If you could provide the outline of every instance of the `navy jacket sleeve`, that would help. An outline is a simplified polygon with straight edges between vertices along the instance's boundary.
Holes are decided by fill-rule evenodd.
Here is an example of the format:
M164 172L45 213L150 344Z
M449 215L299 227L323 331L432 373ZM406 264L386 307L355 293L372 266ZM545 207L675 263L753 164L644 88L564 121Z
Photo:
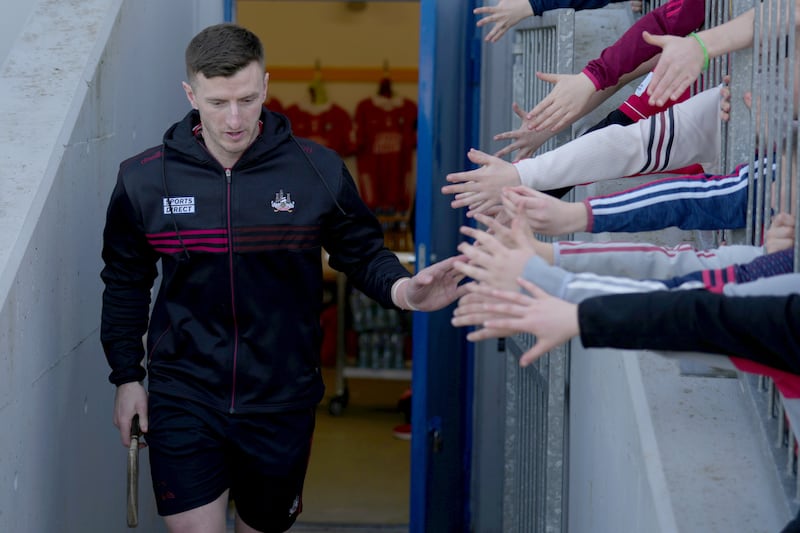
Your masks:
M800 375L800 295L795 294L787 296L729 297L700 290L611 295L587 299L578 306L581 341L585 347L606 347L626 349L647 349L681 351L700 351L741 357L785 371Z
M601 8L610 3L622 2L626 0L529 0L534 14L538 16L547 11L563 8L571 8L577 11L581 10Z
M361 199L354 181L343 162L336 196L341 210L335 211L335 215L325 224L326 228L322 246L329 252L331 267L346 274L354 286L386 308L394 307L391 297L391 287L397 279L410 275L394 253L385 247L383 232L380 223Z
M147 330L151 289L157 274L156 263L158 258L148 245L143 231L137 226L133 207L124 189L123 182L119 180L110 200L107 214L102 255L105 265L101 273L105 288L102 299L101 340L108 362L112 370L109 379L114 385L143 380L146 373L141 363L144 356L143 337Z

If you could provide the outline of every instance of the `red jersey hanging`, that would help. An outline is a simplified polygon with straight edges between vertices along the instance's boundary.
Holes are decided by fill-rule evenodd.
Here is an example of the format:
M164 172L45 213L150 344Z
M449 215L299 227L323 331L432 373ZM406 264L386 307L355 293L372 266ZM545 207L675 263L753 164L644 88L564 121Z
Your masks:
M356 134L356 149L359 189L366 204L373 209L378 209L403 212L409 210L411 197L413 152L416 146L416 129L417 107L414 102L406 98L375 96L362 100L357 106L355 112Z
M283 105L279 99L272 97L268 97L268 99L264 102L264 106L268 108L271 111L283 114L285 114L285 110Z
M348 112L337 104L329 102L325 104L309 104L308 108L293 103L285 112L290 121L293 133L297 136L312 140L337 152L340 156L345 157L351 154L353 150L352 134L353 122Z

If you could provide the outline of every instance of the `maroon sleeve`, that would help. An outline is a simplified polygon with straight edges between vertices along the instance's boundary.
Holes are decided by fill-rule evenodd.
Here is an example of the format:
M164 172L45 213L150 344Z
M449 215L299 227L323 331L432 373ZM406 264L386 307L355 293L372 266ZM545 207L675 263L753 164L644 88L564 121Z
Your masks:
M650 34L685 36L703 26L705 15L705 0L672 0L643 16L612 45L604 49L600 57L589 62L582 72L588 76L598 91L615 85L621 76L632 71L642 63L660 52L660 47L648 44L642 38L642 32L647 30Z

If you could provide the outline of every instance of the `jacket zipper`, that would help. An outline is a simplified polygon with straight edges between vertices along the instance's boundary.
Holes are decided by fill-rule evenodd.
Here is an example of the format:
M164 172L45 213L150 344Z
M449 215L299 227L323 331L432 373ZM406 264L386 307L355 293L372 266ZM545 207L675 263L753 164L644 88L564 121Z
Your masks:
M231 189L232 173L230 168L225 169L227 196L226 194L227 210L227 228L228 250L229 267L231 298L231 309L233 321L234 346L233 355L231 401L229 409L230 414L235 413L236 383L237 362L238 354L238 324L235 300L233 262L233 245L231 215Z

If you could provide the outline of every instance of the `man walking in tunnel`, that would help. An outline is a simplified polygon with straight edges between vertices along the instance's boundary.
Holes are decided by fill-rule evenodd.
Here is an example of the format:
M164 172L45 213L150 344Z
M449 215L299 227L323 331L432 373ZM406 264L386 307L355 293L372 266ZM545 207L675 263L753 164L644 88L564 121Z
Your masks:
M302 489L310 451L316 407L325 391L319 368L322 298L322 248L330 254L330 266L346 274L355 287L387 307L428 311L443 308L461 295L461 274L453 268L458 256L432 265L412 277L384 243L380 225L361 200L343 161L332 151L292 135L287 118L263 108L268 84L262 43L254 33L230 23L208 27L195 36L186 49L187 82L182 84L193 110L166 131L162 143L122 162L108 209L104 237L103 302L101 338L111 370L109 380L117 386L113 420L126 447L130 442L131 419L138 415L149 446L151 474L158 509L171 532L224 532L229 491L237 506L236 532L289 530L302 508ZM150 297L160 260L161 283L151 312Z

